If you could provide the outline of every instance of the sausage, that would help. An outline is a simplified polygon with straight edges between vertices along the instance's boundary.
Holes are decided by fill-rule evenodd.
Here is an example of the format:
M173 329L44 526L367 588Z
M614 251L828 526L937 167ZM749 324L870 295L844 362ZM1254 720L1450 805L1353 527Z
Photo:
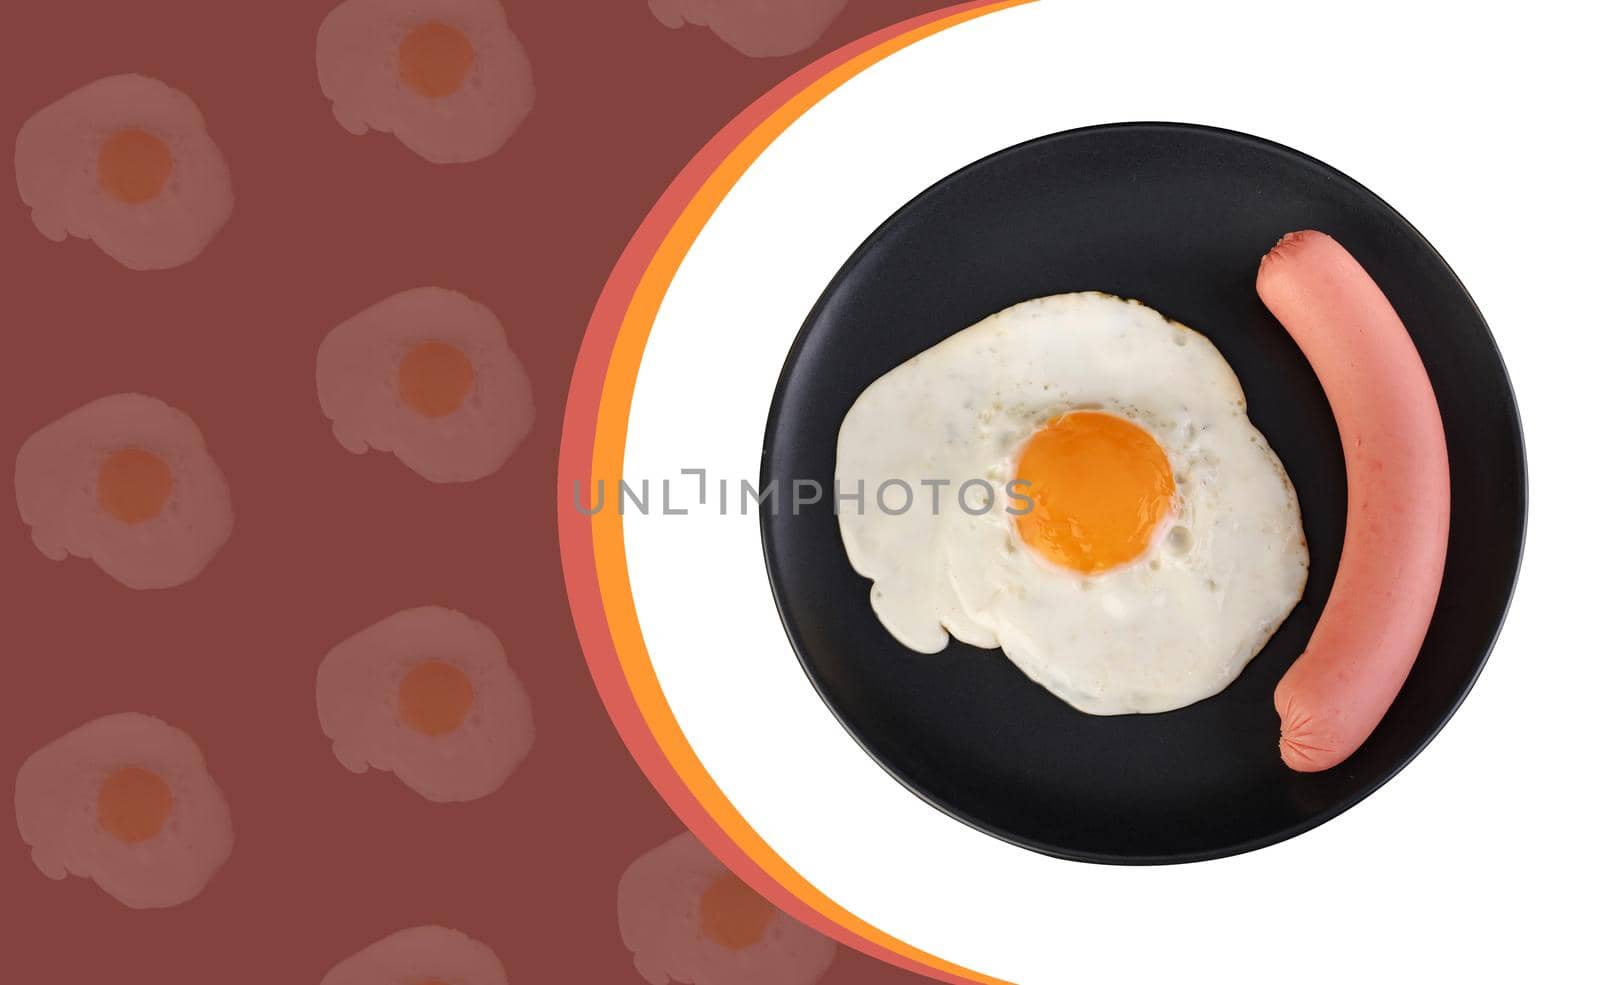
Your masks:
M1256 283L1258 295L1303 351L1327 395L1339 432L1347 470L1348 510L1343 549L1329 599L1304 652L1279 682L1273 699L1281 721L1280 755L1289 768L1304 772L1324 771L1344 761L1370 736L1409 674L1432 617L1444 571L1450 510L1449 468L1443 426L1432 385L1409 334L1385 296L1362 267L1338 242L1321 232L1307 230L1286 234L1261 262Z

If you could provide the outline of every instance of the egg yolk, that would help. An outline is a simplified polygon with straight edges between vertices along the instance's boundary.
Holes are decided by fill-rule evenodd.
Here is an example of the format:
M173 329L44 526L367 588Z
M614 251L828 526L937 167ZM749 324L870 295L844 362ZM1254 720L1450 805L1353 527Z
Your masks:
M100 186L109 196L128 204L138 204L152 200L162 192L173 170L173 159L167 144L157 136L139 128L127 128L114 133L102 142L98 153L97 173Z
M776 914L773 905L731 873L721 876L702 892L699 908L700 933L729 950L741 950L758 942Z
M135 524L152 519L161 512L171 495L173 484L170 468L160 456L142 449L128 447L106 457L101 464L97 484L98 501L102 510L124 523Z
M1017 533L1027 545L1052 562L1082 573L1101 572L1141 556L1171 508L1175 488L1170 466L1162 448L1148 431L1123 417L1101 412L1072 412L1052 420L1029 438L1017 462L1015 479L1028 483L1026 493L1034 501L1031 509L1015 518Z
M437 99L450 95L460 88L474 64L475 52L470 42L458 28L436 21L428 21L412 27L401 41L398 52L398 69L401 80L411 89L424 97Z
M416 731L428 736L442 736L459 728L471 711L474 703L474 690L466 674L454 665L438 660L425 660L412 667L400 682L398 699L400 719Z
M146 769L130 766L117 769L106 777L100 787L97 806L98 820L102 829L122 842L134 844L154 838L161 830L171 813L172 801L170 789L161 777Z
M399 367L398 382L400 397L407 405L427 417L440 417L452 413L463 404L474 383L474 372L471 362L460 349L448 343L429 341L412 346L403 356Z

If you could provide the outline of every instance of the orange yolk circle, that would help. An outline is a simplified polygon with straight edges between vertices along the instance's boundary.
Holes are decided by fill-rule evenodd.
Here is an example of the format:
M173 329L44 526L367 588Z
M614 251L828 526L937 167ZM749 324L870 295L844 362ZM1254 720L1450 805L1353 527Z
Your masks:
M475 375L471 362L459 348L444 342L428 341L412 346L402 358L398 373L399 396L408 406L427 417L442 417L460 408L473 386Z
M773 905L729 872L721 876L702 892L699 908L700 930L704 936L730 950L737 951L753 945L760 939L776 914Z
M1027 483L1026 494L1034 501L1031 509L1015 518L1016 529L1023 542L1051 562L1082 573L1098 573L1141 556L1171 508L1175 490L1171 468L1163 449L1148 431L1123 417L1101 412L1081 411L1066 414L1047 423L1028 440L1017 462L1014 479Z
M170 468L159 455L137 448L127 448L109 455L101 463L97 484L98 503L103 511L125 523L134 524L152 519L161 512L171 495L173 484Z
M169 787L161 777L146 769L130 766L117 769L104 779L99 790L97 808L98 820L102 829L124 843L134 844L151 839L160 832L171 813L172 799Z
M97 163L97 175L100 186L108 195L126 204L140 204L156 198L164 188L173 170L173 159L167 144L157 136L139 128L127 128L114 133L104 140L100 146Z
M398 697L399 714L402 721L416 731L428 736L444 736L460 727L472 710L475 696L471 682L465 673L454 665L438 660L425 660L414 665L401 680Z
M428 21L412 27L401 41L397 56L399 76L405 85L420 95L435 99L450 95L459 89L470 72L475 60L475 52L469 40L458 28L436 21Z

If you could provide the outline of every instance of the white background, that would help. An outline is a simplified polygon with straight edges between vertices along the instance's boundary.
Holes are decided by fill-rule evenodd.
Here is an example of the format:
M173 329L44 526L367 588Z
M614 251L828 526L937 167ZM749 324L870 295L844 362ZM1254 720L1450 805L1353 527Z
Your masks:
M1531 468L1532 514L1521 582L1503 636L1473 694L1441 736L1402 774L1354 810L1290 842L1233 859L1167 868L1104 867L1046 859L979 834L925 806L867 759L816 697L788 646L769 595L754 516L628 517L628 565L647 643L674 712L717 783L770 844L825 893L883 930L948 959L1015 982L1396 979L1402 976L1592 975L1596 825L1593 758L1597 698L1595 457L1596 325L1594 76L1579 77L1594 35L1552 5L1515 4L1491 19L1430 14L1402 4L1125 4L1050 0L981 18L911 47L849 82L785 133L736 187L701 236L672 286L649 341L630 422L625 473L631 479L672 475L685 466L753 481L773 386L798 324L841 262L890 212L940 177L992 151L1044 133L1099 122L1154 119L1200 122L1256 133L1319 157L1370 187L1420 228L1468 285L1499 340L1521 403Z

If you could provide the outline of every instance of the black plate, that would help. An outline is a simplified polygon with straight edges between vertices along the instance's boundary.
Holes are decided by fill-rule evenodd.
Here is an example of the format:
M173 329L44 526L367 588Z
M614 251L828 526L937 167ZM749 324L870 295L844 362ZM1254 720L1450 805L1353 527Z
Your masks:
M1304 599L1237 682L1215 697L1165 715L1098 717L1079 713L1030 681L999 652L959 644L931 657L907 651L886 632L868 605L868 582L849 567L835 518L827 506L762 514L763 545L776 600L794 647L818 691L846 728L883 767L928 802L983 831L1046 854L1095 862L1152 863L1200 860L1251 850L1303 832L1357 803L1411 761L1458 707L1487 658L1512 593L1526 522L1525 460L1514 396L1491 334L1467 292L1435 250L1394 210L1350 178L1303 154L1255 137L1191 125L1138 123L1071 130L1001 151L942 180L896 213L856 251L823 294L799 334L775 393L762 458L762 483L812 479L832 488L838 427L855 398L878 376L938 341L1017 301L1091 288L1137 299L1209 336L1240 377L1253 421L1280 456L1299 493L1312 564ZM1346 506L1342 452L1328 403L1307 362L1253 292L1258 260L1284 232L1311 227L1333 234L1370 271L1409 328L1435 386L1445 426L1452 471L1453 515L1441 597L1418 661L1396 702L1370 740L1341 767L1316 775L1294 774L1279 761L1272 688L1302 649L1326 600L1341 548Z

